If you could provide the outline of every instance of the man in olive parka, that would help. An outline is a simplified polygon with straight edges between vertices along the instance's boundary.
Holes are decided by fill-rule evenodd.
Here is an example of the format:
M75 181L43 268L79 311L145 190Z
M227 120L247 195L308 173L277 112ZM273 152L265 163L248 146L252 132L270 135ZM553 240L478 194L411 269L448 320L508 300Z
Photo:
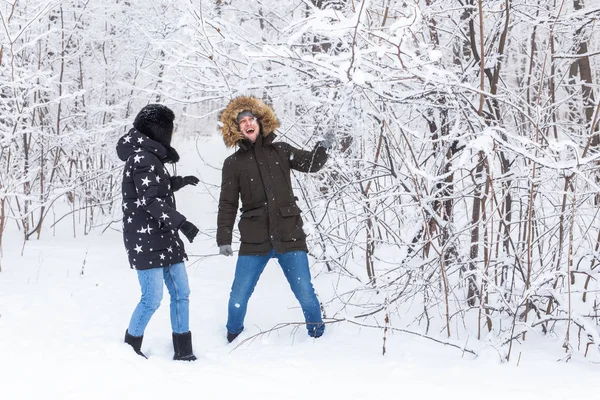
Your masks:
M331 144L331 140L319 142L312 151L300 150L284 142L275 142L276 135L273 131L279 127L279 122L272 108L256 97L240 96L230 102L220 116L221 130L226 147L238 147L237 151L225 160L222 169L222 180L217 223L217 242L221 254L229 256L234 254L231 246L233 229L240 198L242 203L239 227L241 243L229 301L227 328L227 338L230 343L242 332L248 301L268 261L272 258L277 259L303 311L309 336L320 337L324 331L320 306L311 282L302 217L293 192L290 173L291 169L303 172L318 172L327 160L327 149Z

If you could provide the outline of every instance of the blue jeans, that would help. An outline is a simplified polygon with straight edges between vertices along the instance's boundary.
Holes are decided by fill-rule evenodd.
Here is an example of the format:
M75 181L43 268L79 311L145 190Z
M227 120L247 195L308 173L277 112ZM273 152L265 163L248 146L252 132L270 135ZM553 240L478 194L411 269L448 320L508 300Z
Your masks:
M141 298L134 311L127 330L130 335L135 336L142 336L152 316L160 305L163 295L163 280L166 285L170 295L170 319L173 333L185 333L189 331L189 299L190 291L185 263L181 262L164 268L154 268L146 270L137 270L138 278L142 294Z
M231 334L239 334L244 329L243 325L249 299L268 261L272 258L277 258L295 296L299 302L303 312L306 323L306 327L310 336L317 337L323 334L325 327L322 320L320 305L312 285L307 254L303 251L294 251L280 254L272 250L268 255L243 255L238 258L228 306L228 319L226 327Z

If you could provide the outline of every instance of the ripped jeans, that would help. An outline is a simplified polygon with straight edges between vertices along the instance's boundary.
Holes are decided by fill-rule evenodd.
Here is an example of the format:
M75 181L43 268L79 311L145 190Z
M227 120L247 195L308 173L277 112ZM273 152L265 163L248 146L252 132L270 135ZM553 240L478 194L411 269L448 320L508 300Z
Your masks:
M248 302L265 267L271 258L277 259L290 286L303 311L309 336L318 337L323 334L325 327L322 320L320 305L312 285L307 254L303 251L293 251L280 254L272 250L268 255L243 255L238 257L233 284L232 285L228 307L228 319L226 327L231 334L239 334L244 328L244 319L246 314Z

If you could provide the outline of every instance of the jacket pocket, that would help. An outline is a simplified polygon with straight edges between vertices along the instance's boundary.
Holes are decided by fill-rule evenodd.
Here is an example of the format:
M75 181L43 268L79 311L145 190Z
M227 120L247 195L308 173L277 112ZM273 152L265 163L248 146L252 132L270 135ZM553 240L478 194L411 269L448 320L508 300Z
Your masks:
M266 242L268 239L268 219L266 213L266 209L263 207L246 211L241 214L239 223L238 224L238 228L240 232L241 242L246 243L258 244Z
M279 222L279 231L282 241L292 241L304 239L306 235L303 230L303 222L301 216L301 211L296 204L282 207L280 209L281 218Z

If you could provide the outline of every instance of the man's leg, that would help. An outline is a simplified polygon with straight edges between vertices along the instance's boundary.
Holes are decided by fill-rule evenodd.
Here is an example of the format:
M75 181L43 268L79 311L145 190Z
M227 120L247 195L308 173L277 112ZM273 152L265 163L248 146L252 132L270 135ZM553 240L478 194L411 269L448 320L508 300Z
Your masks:
M248 301L268 261L271 257L271 252L267 255L246 255L238 256L233 284L232 285L228 307L228 318L226 327L230 337L234 338L244 330L244 319L246 314Z
M294 294L300 303L307 325L308 334L313 337L319 337L323 334L325 327L322 320L320 305L312 284L311 279L307 254L303 251L294 251L281 254L275 254L287 279Z

